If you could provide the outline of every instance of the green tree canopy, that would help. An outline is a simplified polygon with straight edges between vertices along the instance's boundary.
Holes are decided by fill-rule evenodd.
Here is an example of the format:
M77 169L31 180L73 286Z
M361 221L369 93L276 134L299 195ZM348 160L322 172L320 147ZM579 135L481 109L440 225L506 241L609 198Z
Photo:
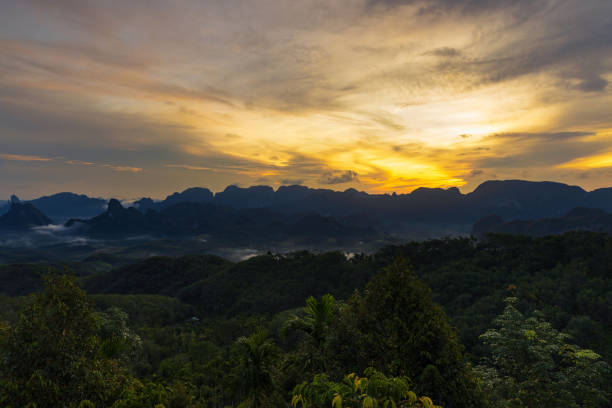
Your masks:
M483 386L495 407L600 407L609 406L609 393L610 367L594 352L568 343L569 336L554 329L551 324L537 317L525 317L515 308L516 298L507 298L505 310L494 322L498 328L489 330L480 337L490 350L490 356L483 361L483 365L477 367L483 379Z
M332 366L349 371L361 371L370 366L393 376L406 376L412 380L416 391L430 396L448 407L478 407L480 403L475 382L463 358L462 347L443 310L432 301L430 289L418 279L404 261L398 259L371 280L366 287L363 295L355 294L341 310L339 318L335 320L330 332L330 359L334 360Z
M77 286L73 277L65 275L44 277L44 291L33 296L32 301L21 314L19 322L7 331L1 357L3 362L0 368L0 406L7 407L35 406L39 408L52 407L76 407L85 399L99 406L110 406L112 401L131 380L115 361L100 356L99 350L100 340L98 336L99 322L84 291Z
M313 381L300 384L293 390L292 407L297 408L395 408L399 406L407 408L440 408L435 406L430 398L426 397L417 398L416 394L410 390L409 378L401 377L394 377L390 378L370 367L364 371L364 377L360 377L353 373L346 376L342 382L332 382L326 374L315 375Z

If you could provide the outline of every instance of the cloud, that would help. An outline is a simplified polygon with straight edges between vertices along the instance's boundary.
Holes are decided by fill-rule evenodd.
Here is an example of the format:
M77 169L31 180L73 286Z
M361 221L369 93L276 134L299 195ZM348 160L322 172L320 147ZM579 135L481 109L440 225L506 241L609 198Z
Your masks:
M593 92L604 91L607 86L608 86L609 82L605 79L600 76L595 76L591 78L586 78L580 81L576 88L583 91L588 92Z
M143 171L143 169L138 167L125 166L107 165L102 165L102 167L107 167L115 171L122 172L127 172L138 173Z
M472 183L473 169L505 178L529 168L529 174L572 179L574 170L557 165L601 152L612 138L600 136L612 127L608 106L612 103L609 82L612 77L612 3L608 0L578 2L546 0L348 0L341 2L306 0L296 2L229 0L222 2L180 2L180 8L160 0L148 1L146 14L136 2L35 1L17 2L0 17L0 132L5 152L27 152L31 157L50 158L42 175L31 162L3 159L2 182L14 190L42 188L121 189L128 194L158 194L196 183L222 189L227 182L298 181L311 186L350 182L367 191ZM601 172L591 182L607 183ZM96 182L83 184L85 174Z
M577 157L589 156L600 152L609 145L610 140L593 139L592 134L585 132L561 132L559 133L528 133L496 134L490 136L484 140L496 142L491 146L491 150L477 158L472 162L479 168L497 169L542 168L553 166L569 161Z
M319 181L323 184L330 184L328 185L336 184L340 184L349 182L357 180L357 173L351 170L347 170L343 172L334 172L324 173Z
M179 168L196 171L216 171L217 169L211 167L197 166L182 164L165 164L164 167L173 168Z
M518 141L529 142L557 142L574 141L582 139L589 136L593 136L593 132L544 132L538 133L516 132L507 132L503 133L498 133L487 136L486 139L491 140L496 140L505 143L505 141L513 143Z
M420 14L426 14L459 11L463 13L476 14L484 13L493 10L513 8L518 9L527 9L532 10L543 7L532 0L368 0L368 6L382 5L387 7L412 6L417 6Z
M29 155L12 154L8 154L4 153L5 154L0 154L0 159L12 161L37 161L42 162L51 161L54 159L44 157Z
M63 163L70 165L83 166L91 166L101 168L108 168L114 170L114 171L138 173L143 171L143 168L138 167L118 165L112 164L103 164L86 161L80 160L68 160Z
M66 164L73 165L77 165L92 166L96 165L95 163L86 161L78 160L69 160L64 162Z
M454 57L458 57L462 55L461 51L455 48L449 47L441 47L425 52L424 55L430 55L440 57L450 58Z

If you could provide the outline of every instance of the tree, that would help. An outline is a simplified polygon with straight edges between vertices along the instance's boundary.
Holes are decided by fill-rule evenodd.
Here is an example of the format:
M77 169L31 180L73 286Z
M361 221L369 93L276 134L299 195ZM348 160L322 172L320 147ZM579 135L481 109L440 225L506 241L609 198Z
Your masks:
M426 397L417 398L416 394L410 390L409 381L406 377L389 378L372 368L367 368L364 373L364 377L360 377L353 373L345 376L344 381L339 383L331 381L326 374L319 374L315 376L312 382L305 382L295 387L291 404L295 408L299 406L306 408L393 408L399 406L405 407L440 408L435 406L430 398Z
M245 388L248 396L249 397L239 405L245 408L259 408L266 405L269 401L274 391L274 384L272 376L272 361L275 351L275 346L265 330L260 329L248 337L241 337L236 342L240 351L242 377L240 381Z
M319 302L312 296L306 300L306 306L303 308L304 316L294 316L288 320L284 328L284 332L291 331L299 331L305 334L307 339L308 361L316 361L317 369L323 371L327 371L325 344L335 305L335 298L330 294L325 294Z
M370 366L393 376L405 376L412 380L416 392L428 395L445 406L456 407L478 407L481 403L471 371L463 359L462 347L443 310L431 300L431 290L419 280L403 260L397 260L372 279L365 288L363 295L355 294L341 310L330 331L330 345L329 356L335 371L342 367L347 372L361 371Z
M116 361L98 355L100 340L98 336L99 322L84 291L77 286L72 276L44 276L44 292L34 295L31 302L21 314L19 322L8 330L0 356L3 362L0 368L0 406L18 407L31 405L39 408L54 407L76 407L85 399L100 406L109 406L124 386L128 386L132 380L119 366Z
M477 368L483 379L483 387L495 407L601 407L608 406L609 400L605 386L610 382L610 367L594 352L568 343L569 336L554 329L551 324L538 317L525 318L516 308L517 298L506 298L506 306L502 314L495 319L496 329L487 330L480 338L490 350L490 356L483 360L483 364Z
M98 333L101 339L101 343L98 352L99 354L108 358L120 358L125 361L131 358L142 347L142 342L139 336L132 331L128 326L128 314L118 308L113 306L104 312L96 313L98 321L99 329Z

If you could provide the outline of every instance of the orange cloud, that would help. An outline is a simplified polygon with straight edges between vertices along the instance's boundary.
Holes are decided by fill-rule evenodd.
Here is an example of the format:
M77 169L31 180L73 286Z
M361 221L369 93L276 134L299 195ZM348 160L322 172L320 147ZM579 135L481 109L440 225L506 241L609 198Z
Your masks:
M37 156L30 155L8 154L0 154L0 159L2 159L12 161L40 161L42 162L51 161L54 159Z

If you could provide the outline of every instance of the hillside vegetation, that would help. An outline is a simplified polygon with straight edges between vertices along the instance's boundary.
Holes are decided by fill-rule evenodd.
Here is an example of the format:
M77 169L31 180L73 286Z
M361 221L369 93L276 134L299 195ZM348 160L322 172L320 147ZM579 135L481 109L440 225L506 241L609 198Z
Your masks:
M341 403L352 407L390 403L410 406L481 407L523 406L535 407L557 395L569 407L605 407L609 402L610 362L612 358L612 237L595 233L572 233L550 237L491 235L480 241L466 238L433 240L386 247L373 255L305 252L261 255L238 263L210 255L149 258L133 264L86 273L80 270L76 278L49 272L49 265L9 265L0 267L0 278L9 283L0 299L0 352L7 363L0 369L1 406L59 406L170 407L281 406L328 407ZM40 276L44 278L44 290L32 298L19 296L41 289ZM373 384L387 384L384 392ZM522 361L520 370L511 362Z

